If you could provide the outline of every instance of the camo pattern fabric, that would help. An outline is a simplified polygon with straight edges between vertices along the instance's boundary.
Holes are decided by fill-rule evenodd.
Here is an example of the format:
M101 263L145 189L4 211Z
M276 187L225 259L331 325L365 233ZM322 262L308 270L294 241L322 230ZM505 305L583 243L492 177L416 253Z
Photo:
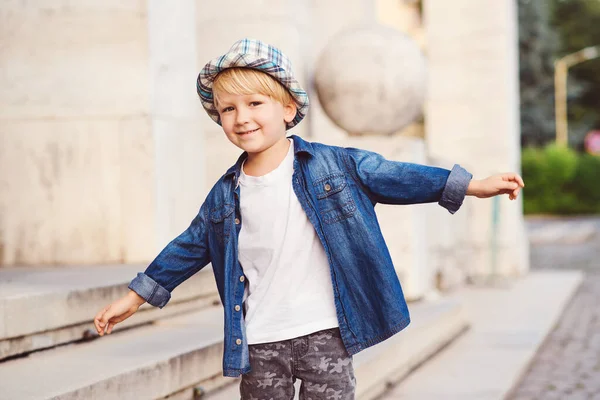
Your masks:
M251 372L243 375L240 385L241 400L293 400L295 392L294 383L297 379L301 380L299 395L300 400L353 400L356 386L352 358L346 350L340 336L339 328L331 328L293 339L269 343L249 345Z

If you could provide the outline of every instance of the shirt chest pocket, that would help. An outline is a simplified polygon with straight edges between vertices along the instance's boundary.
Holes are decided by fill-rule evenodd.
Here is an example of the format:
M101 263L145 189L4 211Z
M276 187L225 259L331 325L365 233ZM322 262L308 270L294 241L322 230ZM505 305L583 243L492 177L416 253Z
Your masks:
M211 228L216 238L219 243L224 243L225 239L229 237L231 228L231 216L234 211L234 206L230 204L224 204L223 206L212 209L210 213Z
M313 186L317 199L317 204L323 221L328 224L335 223L350 217L356 212L356 205L352 197L351 190L347 183L345 174L341 172L337 172L315 180Z

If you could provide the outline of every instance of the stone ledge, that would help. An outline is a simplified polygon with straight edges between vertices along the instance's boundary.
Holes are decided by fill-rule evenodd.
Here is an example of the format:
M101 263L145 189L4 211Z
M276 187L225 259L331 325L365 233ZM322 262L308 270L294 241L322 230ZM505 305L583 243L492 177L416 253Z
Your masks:
M386 400L399 399L406 400L453 399L494 400L504 399L523 374L538 348L559 319L564 308L581 282L582 274L577 271L545 271L533 272L503 288L491 287L466 287L452 296L464 306L473 328L450 345L430 362L417 370L382 398Z
M73 400L85 398L120 399L152 399L164 397L192 387L205 380L213 380L222 372L223 333L222 308L214 308L195 313L161 320L155 324L100 337L92 342L75 344L32 354L28 357L0 363L0 392L4 398L24 400L35 399Z
M92 320L84 323L8 339L0 340L0 362L6 358L46 349L65 344L84 340L88 340L98 336L93 325ZM169 304L161 310L153 307L149 308L141 309L133 316L115 326L112 333L150 323L159 318L163 318L171 316L175 316L208 308L220 303L218 294L214 295L177 303Z
M425 302L410 306L411 318L411 323L405 331L379 344L356 355L357 398L366 400L375 399L388 389L390 385L406 376L415 368L429 359L468 328L469 322L462 306L459 302L447 299L441 299L431 303Z
M86 343L73 344L33 354L25 358L0 363L0 392L8 398L69 400L100 397L104 399L145 398L194 399L194 391L200 390L212 400L231 399L237 396L237 380L222 377L222 309L216 307L202 311L160 320L152 325L115 333ZM428 358L442 346L466 328L466 321L458 303L446 300L441 300L433 303L416 304L411 306L412 323L405 331L356 356L357 399L373 399L385 389L389 381L397 379ZM216 389L234 382L220 391Z
M136 273L145 269L142 265L110 265L104 266L56 268L38 267L0 268L0 336L0 360L12 356L78 340L95 335L92 319L101 308L127 293L129 281L135 277ZM136 315L116 326L115 331L146 323L154 319L183 313L214 305L219 300L211 268L206 268L183 283L173 291L172 299L164 309L160 310L146 304L142 305Z
M468 325L462 306L456 301L443 299L430 303L410 304L412 322L404 331L381 343L358 354L354 357L355 372L357 383L356 398L362 400L370 400L376 398L387 389L391 382L398 381L417 366L426 361L443 347L467 329ZM208 400L229 400L239 397L239 382L236 378L232 384L211 393L205 398ZM189 396L181 399L189 400L193 399L190 392ZM295 386L299 387L299 380ZM299 397L296 390L296 399Z

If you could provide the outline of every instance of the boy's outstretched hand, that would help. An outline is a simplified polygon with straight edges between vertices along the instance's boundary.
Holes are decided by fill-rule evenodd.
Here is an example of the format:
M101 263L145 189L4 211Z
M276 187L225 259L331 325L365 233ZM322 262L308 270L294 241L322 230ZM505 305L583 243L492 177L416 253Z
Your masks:
M493 175L483 180L471 180L471 181L467 189L467 195L471 195L480 198L487 198L503 194L508 194L511 201L517 198L520 191L524 186L523 179L518 174L512 173L504 173L502 174Z
M126 319L135 313L138 309L145 301L143 298L133 291L131 290L126 295L99 311L94 319L94 325L99 335L102 336L106 333L111 335L114 325Z

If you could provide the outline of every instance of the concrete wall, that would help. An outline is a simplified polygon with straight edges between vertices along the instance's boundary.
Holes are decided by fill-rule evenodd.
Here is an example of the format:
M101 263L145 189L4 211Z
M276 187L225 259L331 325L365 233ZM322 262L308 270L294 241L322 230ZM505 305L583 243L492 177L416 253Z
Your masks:
M460 0L449 2L442 0L425 0L426 41L430 68L429 95L427 103L426 132L428 152L433 157L460 163L480 179L496 173L520 170L517 28L516 3L511 0L490 0L480 1ZM469 215L466 234L461 237L460 247L468 249L468 265L473 266L470 275L487 275L493 273L512 276L528 271L528 245L523 222L521 199L513 203L504 196L498 199L499 216L495 234L493 224L494 200L468 198L466 204ZM492 252L491 241L497 236L497 252Z
M152 229L155 240L147 245L146 260L152 259L160 249L186 228L197 213L207 193L205 172L207 164L205 158L205 141L204 132L200 124L201 113L204 114L196 94L195 83L199 68L197 61L198 38L196 28L197 1L193 0L179 0L175 2L166 2L162 0L149 0L148 5L149 56L150 116L154 149L154 183L152 191L139 195L151 195L157 198L153 212L156 222Z
M426 26L415 4L390 0L315 1L265 0L211 2L185 0L169 3L159 0L128 2L86 0L82 2L25 3L5 2L0 9L0 82L5 89L0 94L0 265L27 264L82 264L150 261L159 249L188 225L212 185L242 152L227 141L221 129L203 111L194 89L197 73L208 60L221 54L242 37L257 37L284 49L293 62L295 74L311 96L311 110L303 123L291 131L312 140L337 145L360 147L380 152L388 158L451 167L454 162L462 164L480 178L496 172L519 169L517 76L516 71L516 18L513 1L460 1L424 0ZM333 36L350 26L378 21L410 34L428 52L430 75L426 122L427 142L404 138L409 130L423 135L418 123L397 135L386 137L350 137L334 125L324 113L312 87L314 66L323 48ZM443 270L451 282L462 282L467 274L489 274L493 255L490 251L492 200L467 199L465 207L453 217L436 205L404 207L377 207L384 233L409 297L421 297L431 288L437 272ZM527 270L527 254L520 204L501 198L496 267L501 273L514 274Z
M138 262L150 260L160 245L184 228L197 210L203 188L200 135L193 107L195 66L193 19L184 17L195 13L193 1L179 1L177 7L167 7L159 1L109 2L88 1L80 2L55 1L38 3L4 2L0 10L0 84L3 88L0 95L0 265ZM186 74L185 89L179 79Z
M145 2L56 2L39 3L3 2L0 17L0 87L0 188L0 264L74 263L137 260L145 258L143 243L152 237L154 198L139 195L151 187L152 151L149 134L148 35ZM123 168L134 164L137 168Z

